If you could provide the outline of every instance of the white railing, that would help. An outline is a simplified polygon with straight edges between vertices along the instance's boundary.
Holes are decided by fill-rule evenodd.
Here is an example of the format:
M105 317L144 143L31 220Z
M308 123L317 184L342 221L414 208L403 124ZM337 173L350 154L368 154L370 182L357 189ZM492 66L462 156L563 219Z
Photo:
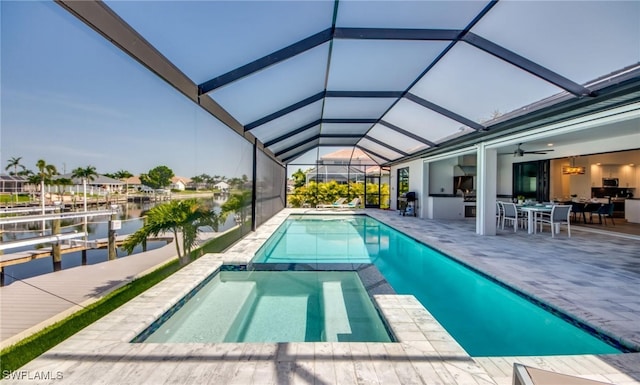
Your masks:
M49 243L60 242L67 240L71 240L75 238L81 238L87 236L88 233L82 232L80 233L70 233L54 235L32 238L22 240L0 243L0 250L40 244L45 243Z

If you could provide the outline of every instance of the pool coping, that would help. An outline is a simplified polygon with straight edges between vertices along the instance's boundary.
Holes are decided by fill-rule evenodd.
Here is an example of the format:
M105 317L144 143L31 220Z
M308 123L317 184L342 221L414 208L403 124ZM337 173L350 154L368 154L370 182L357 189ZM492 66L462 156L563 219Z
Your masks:
M186 373L191 364L197 364L200 369L195 371L210 381L210 375L199 371L217 370L216 376L237 380L244 375L239 367L253 368L251 381L237 383L260 383L261 364L267 359L278 363L269 376L281 376L280 365L289 364L300 370L300 376L307 376L310 370L315 379L327 379L327 383L337 383L346 378L353 379L370 376L374 383L406 383L402 377L403 370L409 369L414 382L458 384L510 384L512 362L518 362L535 366L546 365L561 372L571 368L572 373L582 371L590 378L607 382L616 377L619 383L631 384L637 382L593 355L568 356L472 358L460 346L412 295L377 294L373 296L376 305L397 341L389 343L287 343L279 344L231 343L199 344L154 343L138 344L129 342L208 276L212 275L224 265L247 264L265 240L292 213L304 213L308 210L286 210L275 215L255 232L245 237L223 253L205 255L111 313L76 334L25 366L23 370L34 371L56 370L64 372L64 378L54 383L137 382L142 378L149 382L161 375L164 383L182 383L174 377L174 371ZM341 210L340 215L349 214Z

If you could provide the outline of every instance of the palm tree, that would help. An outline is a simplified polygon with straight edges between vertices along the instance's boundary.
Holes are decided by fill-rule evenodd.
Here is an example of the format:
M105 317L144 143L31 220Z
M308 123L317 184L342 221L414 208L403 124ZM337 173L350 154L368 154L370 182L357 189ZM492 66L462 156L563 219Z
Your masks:
M128 184L127 179L128 179L134 176L133 174L126 170L120 170L115 173L114 172L114 177L119 180L124 182L125 184L125 193L128 198Z
M18 171L18 167L20 167L22 171L26 170L25 166L20 163L22 157L13 157L8 160L8 164L5 168L6 171L10 171L8 170L12 168L14 169L8 173L13 176L16 175L21 175Z
M84 212L87 213L87 198L86 189L87 181L93 181L97 175L96 168L90 165L85 168L79 167L72 171L72 178L81 178L83 183L83 198ZM84 230L85 234L88 234L88 218L85 214L84 219ZM85 235L85 242L87 239Z
M85 168L79 167L72 171L72 178L78 178L82 179L83 185L84 210L86 213L87 209L87 200L86 189L87 181L93 181L98 175L94 166L89 165Z
M195 199L187 200L175 200L154 207L147 212L145 225L127 238L122 246L130 255L137 245L143 243L149 236L156 236L163 232L173 232L176 249L181 264L188 264L188 258L193 247L196 243L198 233L201 226L210 226L217 231L218 225L223 216L214 212L210 206L202 203ZM183 245L182 249L184 253L181 253L179 242L178 233L182 233Z
M55 166L50 164L47 164L45 160L41 159L36 162L36 166L38 169L37 178L40 183L40 190L41 200L42 214L45 214L45 196L44 187L45 183L49 183L52 176L57 175L57 170Z
M222 212L227 214L233 212L238 216L241 224L243 224L246 220L246 208L251 205L251 196L252 192L246 190L239 193L234 194L221 206Z
M191 181L195 187L195 190L198 191L199 185L203 183L204 182L204 178L198 175L191 178Z

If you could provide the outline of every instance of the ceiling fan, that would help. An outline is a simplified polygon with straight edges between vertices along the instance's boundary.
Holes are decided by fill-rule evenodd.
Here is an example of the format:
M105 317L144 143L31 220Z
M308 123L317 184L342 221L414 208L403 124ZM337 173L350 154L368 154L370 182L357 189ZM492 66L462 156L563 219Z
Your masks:
M514 157L522 157L526 154L545 154L549 152L554 151L553 149L547 149L531 151L526 151L521 148L522 143L518 143L517 148L513 153Z

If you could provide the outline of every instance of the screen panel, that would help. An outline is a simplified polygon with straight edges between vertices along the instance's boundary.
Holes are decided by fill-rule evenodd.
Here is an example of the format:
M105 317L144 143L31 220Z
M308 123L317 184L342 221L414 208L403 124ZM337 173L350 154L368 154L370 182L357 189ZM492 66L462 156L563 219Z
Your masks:
M259 126L249 132L255 136L264 143L299 128L318 120L321 118L322 110L322 100L316 102L301 108L290 113Z
M378 118L384 114L388 109L397 99L395 98L386 98L334 97L330 97L325 99L323 118Z
M350 40L340 39L334 41L327 89L333 91L404 91L443 50L449 42L372 40Z
M476 122L481 123L489 120L497 114L504 114L563 91L559 88L504 61L465 43L458 43L451 49L449 53L432 68L409 92Z
M403 134L393 130L381 124L376 124L368 133L367 135L385 143L397 149L410 154L429 147L427 145L413 139Z
M227 85L208 94L211 97L243 124L250 123L302 100L323 90L324 86L329 43L320 46Z
M385 115L384 120L396 126L413 133L431 142L438 143L465 133L473 132L474 130L460 123L419 105L407 99L403 99L397 103L391 111Z
M179 67L186 75L199 84L235 69L331 27L333 14L333 2L317 1L193 1L186 2L173 1L107 1L108 6L139 32L165 56Z
M640 33L640 1L582 1L578 2L562 1L502 1L497 4L471 31L572 80L581 84L640 62L640 45L637 40Z
M321 137L320 140L320 144L323 145L329 145L333 146L340 145L354 145L358 142L360 138L347 138L325 137Z
M358 145L365 150L370 150L373 152L390 160L394 160L400 158L402 155L368 139L365 137L359 141ZM386 160L383 160L382 163L386 163Z
M364 135L371 127L373 123L322 123L321 130L322 134L360 134Z
M279 164L263 153L264 152L258 149L256 161L256 227L260 225L280 211L285 208L286 168Z
M466 27L485 6L489 2L483 1L344 1L339 3L339 10L336 25L342 27L404 28L462 29Z
M272 152L277 153L297 143L301 143L315 136L319 135L320 131L320 126L318 125L295 135L292 135L283 140L272 145L269 148Z

